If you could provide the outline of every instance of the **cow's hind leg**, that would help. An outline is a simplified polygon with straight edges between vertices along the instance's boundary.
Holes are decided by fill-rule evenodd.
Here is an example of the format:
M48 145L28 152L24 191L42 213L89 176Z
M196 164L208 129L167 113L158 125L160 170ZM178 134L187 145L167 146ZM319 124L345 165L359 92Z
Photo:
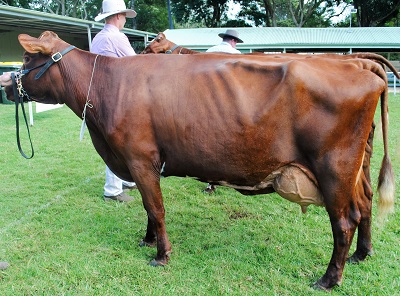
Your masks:
M357 247L355 253L346 261L353 263L357 263L366 259L367 256L372 255L371 225L372 217L372 201L373 193L371 185L370 172L370 161L373 149L373 141L375 126L373 122L371 128L365 149L362 171L356 186L356 191L358 203L361 214L361 220L358 229Z
M356 203L349 202L344 197L336 197L336 201L340 200L341 202L336 203L328 202L326 207L330 217L334 241L334 246L332 256L326 272L314 285L315 288L330 291L333 287L341 284L343 271L355 231L360 221L361 215Z
M359 206L361 214L361 220L358 226L357 248L353 255L346 260L351 263L357 263L366 259L367 256L372 255L371 225L372 217L372 197L373 193L369 182L364 175L357 186L357 191L359 203Z

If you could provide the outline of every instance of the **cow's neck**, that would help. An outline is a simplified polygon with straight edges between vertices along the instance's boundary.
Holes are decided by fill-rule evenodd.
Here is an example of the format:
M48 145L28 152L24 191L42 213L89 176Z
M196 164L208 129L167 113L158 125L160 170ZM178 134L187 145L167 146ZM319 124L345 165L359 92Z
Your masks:
M99 55L96 55L96 57L94 61L93 68L91 73L89 85L87 94L85 104L83 108L82 115L82 119L83 121L81 133L82 135L84 125L86 124L86 113L88 108L93 108L93 105L90 99L91 87L92 87L93 77L96 67L96 63Z
M61 69L63 80L61 89L63 89L62 94L59 101L66 104L77 116L81 118L86 117L86 113L92 113L95 111L91 98L93 93L93 78L95 74L98 55L97 56L81 51L77 51L80 57L64 60ZM80 80L78 84L76 80ZM72 88L69 86L76 86Z

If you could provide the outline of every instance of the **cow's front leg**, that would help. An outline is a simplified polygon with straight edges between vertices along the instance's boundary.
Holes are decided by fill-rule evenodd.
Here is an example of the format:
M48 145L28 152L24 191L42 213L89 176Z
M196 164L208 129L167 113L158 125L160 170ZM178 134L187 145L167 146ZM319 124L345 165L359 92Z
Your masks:
M353 237L361 216L357 208L357 205L349 205L351 204L343 205L343 203L340 207L334 208L327 206L327 208L330 218L334 241L334 247L331 259L326 272L314 285L315 287L323 290L330 291L334 286L338 286L341 284L343 271L347 257Z
M148 222L146 235L140 245L143 246L152 246L157 245L157 254L155 259L149 263L153 266L163 266L168 262L172 249L166 232L165 217L165 211L161 192L159 176L155 176L151 173L147 174L142 173L140 176L135 176L135 181L142 196L143 204L148 216Z

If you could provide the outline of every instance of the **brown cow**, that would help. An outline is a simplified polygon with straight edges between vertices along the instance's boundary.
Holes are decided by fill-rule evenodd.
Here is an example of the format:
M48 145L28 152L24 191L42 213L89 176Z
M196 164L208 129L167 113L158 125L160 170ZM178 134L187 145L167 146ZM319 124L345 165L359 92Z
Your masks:
M206 52L201 52L189 49L176 44L171 41L167 39L164 33L161 32L157 34L157 35L145 48L140 54L158 54L162 53L171 54L196 54L203 53L203 54ZM252 54L264 54L260 52L252 52L254 53L249 53ZM287 54L287 56L297 56L299 56L295 54ZM211 54L219 54L215 52L214 52Z
M272 60L261 55L142 55L120 58L100 56L77 49L73 49L53 32L44 32L39 39L23 34L18 38L25 50L22 76L16 82L32 100L47 103L66 103L79 117L87 105L86 121L94 146L109 167L121 178L136 181L148 216L148 226L142 245L157 245L157 254L151 265L163 265L167 263L172 249L166 233L165 214L160 186L160 176L190 176L202 181L232 187L245 194L264 194L274 192L305 207L311 204L324 205L330 217L334 241L333 254L325 274L315 283L317 287L328 290L341 283L343 270L356 228L359 234L356 251L350 260L363 261L372 250L370 232L372 190L369 184L369 174L363 174L363 166L369 166L368 141L376 107L380 97L384 152L378 187L381 203L389 212L394 206L394 177L388 152L388 99L386 74L379 63L361 58L338 59L322 58ZM6 87L8 98L13 99L11 88ZM207 134L209 141L201 141Z
M188 49L184 47L177 45L166 38L165 34L161 32L146 46L146 48L140 53L143 54L148 54L152 53L159 54L157 53L178 54L193 54L200 53L200 52Z
M160 54L164 53L169 54L194 54L205 53L203 52L195 51L178 45L167 39L164 33L160 32L146 47L140 54ZM326 58L326 57L336 59L359 58L366 58L376 60L384 65L385 63L381 56L375 54L367 53L356 53L354 54L348 55L328 54L318 55L319 58L323 57ZM312 58L314 55L305 55L293 54L273 54L265 56L274 59L297 59ZM213 193L217 187L214 184L209 184L203 192L209 193ZM369 166L363 168L363 173L369 176L370 169ZM393 73L397 73L397 71L391 64L387 64ZM263 54L259 52L255 52L251 54ZM372 149L372 145L371 147L365 149Z
M281 59L300 59L317 57L322 58L345 59L361 58L375 60L383 65L388 67L394 74L395 72L396 77L400 79L397 73L397 69L385 59L381 56L373 53L362 53L364 52L343 55L339 54L320 54L316 55L308 54L303 55L299 54L292 53L272 54L265 54L261 52L252 52L245 55L263 55L267 58L283 60ZM171 41L167 39L164 33L160 32L145 48L140 54L159 54L163 53L170 54L219 54L217 53L211 53L201 52L193 50L177 45Z

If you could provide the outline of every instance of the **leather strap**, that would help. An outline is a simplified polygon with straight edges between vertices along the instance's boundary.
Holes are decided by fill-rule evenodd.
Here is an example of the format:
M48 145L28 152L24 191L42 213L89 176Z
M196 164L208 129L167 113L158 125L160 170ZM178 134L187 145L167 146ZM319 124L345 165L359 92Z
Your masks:
M173 51L179 47L179 45L175 45L175 46L165 52L167 54L172 54Z
M19 150L21 154L24 158L29 159L33 157L34 156L34 152L33 145L31 139L29 127L24 107L23 96L21 97L18 91L16 78L14 72L12 72L11 75L13 86L13 91L15 103L15 109L16 129L17 145ZM19 117L18 113L19 105L19 104L21 104L21 109L23 113L24 118L27 129L28 137L30 142L31 150L31 154L32 155L28 156L23 152L20 141Z
M70 46L60 53L61 52L58 52L52 55L50 60L47 61L47 63L45 63L42 69L36 74L35 79L35 80L39 79L50 66L55 63L61 60L63 56L64 55L76 47L72 45Z

